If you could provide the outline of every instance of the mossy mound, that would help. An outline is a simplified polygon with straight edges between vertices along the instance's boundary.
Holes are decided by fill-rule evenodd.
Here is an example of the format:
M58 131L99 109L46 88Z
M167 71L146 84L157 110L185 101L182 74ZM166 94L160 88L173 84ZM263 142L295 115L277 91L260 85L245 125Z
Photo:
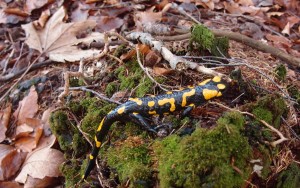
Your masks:
M300 168L298 164L294 162L292 163L291 163L289 167L285 170L281 172L278 178L278 181L277 188L299 188L300 186Z
M226 56L228 57L229 41L227 37L215 37L211 30L210 30L206 27L202 25L194 25L191 32L190 46L192 46L191 44L194 44L196 48L197 49L201 52L207 51L211 53L212 55L221 57Z
M136 89L135 92L135 97L142 97L150 93L154 85L152 81L147 77L136 61L137 60L134 60L127 62L126 65L120 67L115 70L114 73L115 74L117 78L119 83L118 84L114 82L108 84L105 91L108 96L110 96L119 90L123 91L128 90ZM130 72L126 70L129 68Z
M182 138L176 135L169 136L161 141L156 142L154 146L154 150L159 162L158 166L160 185L162 187L240 187L250 174L250 167L247 162L251 155L251 148L246 138L241 134L244 126L244 118L239 113L231 112L218 120L217 127L211 130L199 128L194 131L190 136L186 136ZM234 166L239 169L239 173L232 167Z
M130 187L146 187L150 185L151 176L150 159L148 145L144 143L143 139L139 137L129 137L129 138L122 143L122 144L115 147L110 147L105 154L108 164L111 168L115 169L122 184L125 184L130 179Z

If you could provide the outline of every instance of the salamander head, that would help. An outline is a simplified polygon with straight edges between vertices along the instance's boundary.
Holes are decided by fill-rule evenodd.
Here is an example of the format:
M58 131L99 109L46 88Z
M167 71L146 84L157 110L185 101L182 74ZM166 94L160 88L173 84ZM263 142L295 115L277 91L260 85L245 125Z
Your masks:
M201 88L201 86L205 88L202 89L202 93L205 100L208 100L215 97L219 97L222 96L223 92L227 89L227 85L225 80L221 79L222 78L217 76L211 79L208 79L198 84Z

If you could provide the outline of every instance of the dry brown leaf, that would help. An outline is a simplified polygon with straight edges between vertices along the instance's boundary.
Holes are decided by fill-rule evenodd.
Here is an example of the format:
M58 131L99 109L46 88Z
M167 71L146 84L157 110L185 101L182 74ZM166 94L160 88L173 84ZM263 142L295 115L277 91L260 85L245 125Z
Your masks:
M268 34L265 35L265 36L268 40L273 42L276 43L281 43L285 45L286 46L287 46L291 47L292 45L291 41L285 37L276 35Z
M103 32L113 30L111 29L116 29L122 26L123 24L124 26L124 20L116 17L103 16L99 17L101 18L97 17L97 26L96 26L99 30L99 31Z
M173 70L160 67L153 67L153 73L155 73L157 75L167 75L173 72Z
M19 171L20 168L25 158L26 154L21 152L19 152L13 147L8 145L0 144L0 180L2 181L7 179L12 176L14 176L17 171Z
M125 54L122 54L120 58L122 60L127 60L131 58L136 55L136 49L133 49L131 50ZM139 44L138 46L140 51L143 55L147 55L145 54L149 53L150 49L151 48L147 45L143 44Z
M200 5L206 8L209 8L210 10L214 10L215 8L216 3L220 2L218 1L220 0L205 0L207 1L200 0L196 0L196 4L194 4L198 6Z
M38 110L38 103L37 105L38 96L34 86L33 85L30 89L29 93L21 102L20 100L18 108L13 114L15 118L16 118L18 122L17 124L20 125L26 122L26 118L33 118Z
M38 144L43 132L43 129L41 128L36 128L33 133L26 137L22 137L16 140L14 145L22 151L26 152L30 152L37 147Z
M22 188L24 187L20 185L16 182L10 182L6 181L8 182L0 182L0 187L7 188Z
M42 179L46 177L46 176L51 177L57 177L61 176L61 174L59 170L59 167L65 160L63 156L63 153L58 150L49 148L43 148L45 149L36 150L29 154L26 159L22 167L22 169L18 176L16 177L15 181L19 182L20 183L25 183L27 180L28 175L34 178Z
M12 109L12 105L10 103L7 108L6 108L2 111L0 111L0 142L2 142L6 137L6 131L8 127L11 113Z
M290 31L291 25L290 27L290 22L288 22L285 26L283 30L282 29L281 33L284 34L290 35Z
M44 28L46 23L47 23L48 19L50 16L50 10L46 9L48 10L43 11L41 15L38 20L34 21L33 23L35 27L36 28L40 29Z
M16 130L16 134L15 139L17 139L23 137L28 137L34 130L32 127L24 123L25 124L23 124L19 126L17 126Z
M147 11L149 12L137 12L135 15L135 21L137 29L138 30L142 30L144 24L155 23L161 21L162 17L162 12L152 12L152 10Z
M252 0L239 0L237 1L240 5L247 6L253 6L254 4Z
M43 179L33 178L30 176L29 175L25 184L24 183L24 188L36 188L34 187L40 188L49 187L53 187L59 183L60 182L58 178L54 177L47 177L47 176L44 178Z
M76 38L76 34L95 27L96 25L95 21L89 20L82 22L66 23L62 22L66 14L64 9L62 6L48 21L45 27L41 30L37 30L34 26L32 22L28 24L22 26L26 33L27 38L25 42L27 43L29 47L37 50L41 53L46 53L51 60L61 62L69 61L72 62L77 61L83 58L91 57L96 54L100 52L99 50L92 50L94 49L86 50L82 50L76 47L75 45L85 40L83 39L85 38L79 39ZM99 38L99 35L96 36L98 37L93 39L98 40L103 40L103 38Z
M24 11L19 9L20 8L7 8L3 11L7 14L13 14L18 16L25 17L29 16L29 14L25 12Z
M42 120L41 118L43 124L44 134L44 135L48 136L52 134L51 130L50 129L50 117L51 113L54 109L54 107L50 107L46 110L45 110L42 116Z
M54 2L54 0L27 0L24 8L26 12L27 11L29 13L31 13L33 10L38 9L46 5L46 4L50 4Z

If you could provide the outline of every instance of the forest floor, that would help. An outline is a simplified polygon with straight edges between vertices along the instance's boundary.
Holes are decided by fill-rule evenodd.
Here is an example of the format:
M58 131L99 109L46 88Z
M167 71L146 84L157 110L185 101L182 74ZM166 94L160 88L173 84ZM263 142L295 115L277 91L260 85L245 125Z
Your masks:
M300 2L296 0L246 0L228 1L218 0L196 1L118 1L114 0L102 1L95 0L77 1L2 1L0 5L0 187L140 187L300 187ZM155 135L128 121L114 123L99 153L96 166L86 181L81 181L98 125L109 112L129 99L162 94L166 92L190 87L215 76L222 77L226 82L227 91L221 96L195 108L188 117L181 117L180 112L162 117L149 119L151 126L163 125Z

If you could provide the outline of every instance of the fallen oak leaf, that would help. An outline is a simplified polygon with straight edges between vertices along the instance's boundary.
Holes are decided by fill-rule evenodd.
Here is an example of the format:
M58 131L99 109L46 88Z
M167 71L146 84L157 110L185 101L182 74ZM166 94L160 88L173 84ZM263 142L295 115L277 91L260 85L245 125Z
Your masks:
M57 177L61 176L61 172L59 171L59 167L65 160L63 156L63 153L58 150L49 148L45 148L38 150L34 151L28 155L22 167L22 169L18 176L16 177L15 181L19 182L20 183L25 183L27 180L29 175L33 178L43 179L47 176L48 177Z
M64 9L62 6L48 21L45 26L42 30L37 30L32 22L21 26L25 30L27 38L25 42L30 48L38 50L40 53L44 53L48 55L51 60L60 62L71 61L71 62L90 57L100 52L99 50L84 50L78 49L75 45L85 40L83 39L77 39L76 34L83 31L96 27L96 21L89 20L82 22L67 23L63 22L63 20L66 14ZM98 37L93 39L97 40L103 40L103 38L98 38Z

